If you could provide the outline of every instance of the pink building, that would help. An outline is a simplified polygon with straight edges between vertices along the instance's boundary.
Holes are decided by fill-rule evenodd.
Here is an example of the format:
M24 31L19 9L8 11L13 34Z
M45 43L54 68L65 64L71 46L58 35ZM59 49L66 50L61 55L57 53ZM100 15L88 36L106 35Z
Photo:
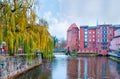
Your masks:
M71 51L72 50L77 50L79 49L78 53L93 53L101 55L107 55L110 50L110 41L111 43L111 49L113 50L117 50L120 45L120 30L116 30L116 29L120 29L120 25L102 24L104 25L90 26L91 27L87 26L80 26L80 33L79 30L76 24L73 24L68 28L67 33L67 47L69 47ZM115 32L115 38L114 35L114 30ZM79 38L80 36L80 40ZM112 43L111 41L112 39Z
M111 40L114 36L114 30L115 28L111 26L113 25L99 25L97 29L96 30L96 46L97 52L98 54L107 55L109 50L110 42Z
M113 33L115 34L113 39L112 40L110 44L110 50L115 51L117 51L120 47L120 29L118 29Z
M92 27L88 28L88 48L90 53L96 53L96 27L94 28L95 27Z
M79 48L79 30L76 24L75 23L73 24L68 28L67 33L67 49L69 46L70 51L74 50L78 50Z

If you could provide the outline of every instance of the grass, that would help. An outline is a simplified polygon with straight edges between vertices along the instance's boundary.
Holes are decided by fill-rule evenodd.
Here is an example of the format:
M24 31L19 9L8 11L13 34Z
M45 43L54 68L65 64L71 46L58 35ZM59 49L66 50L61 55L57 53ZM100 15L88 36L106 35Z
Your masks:
M78 56L78 52L77 51L73 51L69 53L71 54L69 55L74 56Z
M94 57L98 55L96 54L78 54L78 56L87 56Z
M115 61L120 63L120 59L112 56L109 57L109 58Z
M4 56L0 56L0 58L6 58Z

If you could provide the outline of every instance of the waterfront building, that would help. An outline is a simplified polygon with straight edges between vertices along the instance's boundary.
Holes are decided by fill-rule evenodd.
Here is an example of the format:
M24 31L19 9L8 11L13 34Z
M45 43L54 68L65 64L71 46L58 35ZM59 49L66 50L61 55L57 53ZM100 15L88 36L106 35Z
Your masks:
M109 50L110 42L114 35L114 27L111 26L113 25L109 25L103 24L105 25L91 26L86 26L88 27L84 26L80 26L80 48L79 53L95 53L105 55L107 54Z
M76 50L75 47L77 48L79 44L79 49L78 53L93 53L103 55L107 55L110 50L109 48L111 40L114 38L114 32L115 30L120 28L120 26L118 25L105 24L101 25L93 26L80 26L80 30L79 31L78 30L74 24L70 26L67 32L67 46L69 46L71 51L74 50ZM73 27L76 28L76 29L75 31L73 28ZM80 38L78 43L78 39L80 36ZM119 29L118 33L120 31ZM78 35L78 32L80 33ZM120 40L119 38L118 41ZM118 34L117 32L116 34ZM118 43L117 45L119 45ZM77 36L79 37L76 37Z
M76 24L75 23L73 24L68 28L67 33L67 49L68 47L70 51L74 50L78 50L79 48L79 30Z
M111 39L114 37L114 32L115 28L111 25L107 25L103 24L105 25L99 25L96 30L96 45L97 53L99 54L106 55L108 53Z
M110 43L110 48L111 52L114 52L119 50L120 48L120 29L118 29L114 31L114 37Z
M96 52L96 48L95 50L96 44L96 27L95 27L81 26L80 29L80 44L79 53L92 53Z

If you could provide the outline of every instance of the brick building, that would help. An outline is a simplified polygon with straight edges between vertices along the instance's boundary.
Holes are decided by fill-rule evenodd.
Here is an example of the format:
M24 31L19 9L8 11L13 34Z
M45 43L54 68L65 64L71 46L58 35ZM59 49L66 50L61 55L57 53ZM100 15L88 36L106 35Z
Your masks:
M110 50L109 48L111 40L114 38L114 32L115 30L120 28L119 24L118 26L116 25L112 25L106 24L94 26L80 26L80 33L79 30L76 25L77 24L72 24L69 28L67 32L67 44L70 48L70 50L78 50L78 46L79 47L79 51L77 52L82 53L94 53L103 55L107 55ZM116 33L117 35L120 30ZM119 39L117 38L116 40L118 41ZM79 39L80 36L80 41ZM119 45L118 43L117 45Z
M76 24L75 23L73 24L68 28L67 33L67 49L69 46L70 51L74 50L78 50L79 48L79 30Z
M80 45L79 52L84 53L95 53L96 51L96 47L95 49L96 45L96 27L95 27L81 26L80 29Z
M80 48L79 53L95 53L105 55L107 54L109 50L110 42L114 35L114 27L111 25L98 25L97 27L95 26L90 27L86 26L81 26L80 29Z
M96 30L96 45L97 53L100 54L105 54L106 55L108 53L111 39L114 37L114 30L115 28L111 26L113 25L99 25L97 29Z

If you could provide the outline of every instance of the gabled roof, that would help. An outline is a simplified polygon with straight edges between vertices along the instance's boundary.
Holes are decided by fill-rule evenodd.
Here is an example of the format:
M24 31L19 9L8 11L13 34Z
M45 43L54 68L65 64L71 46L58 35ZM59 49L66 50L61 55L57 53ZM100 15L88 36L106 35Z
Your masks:
M74 29L72 28L77 28L78 29L77 25L74 23L68 28L67 32L68 31Z

